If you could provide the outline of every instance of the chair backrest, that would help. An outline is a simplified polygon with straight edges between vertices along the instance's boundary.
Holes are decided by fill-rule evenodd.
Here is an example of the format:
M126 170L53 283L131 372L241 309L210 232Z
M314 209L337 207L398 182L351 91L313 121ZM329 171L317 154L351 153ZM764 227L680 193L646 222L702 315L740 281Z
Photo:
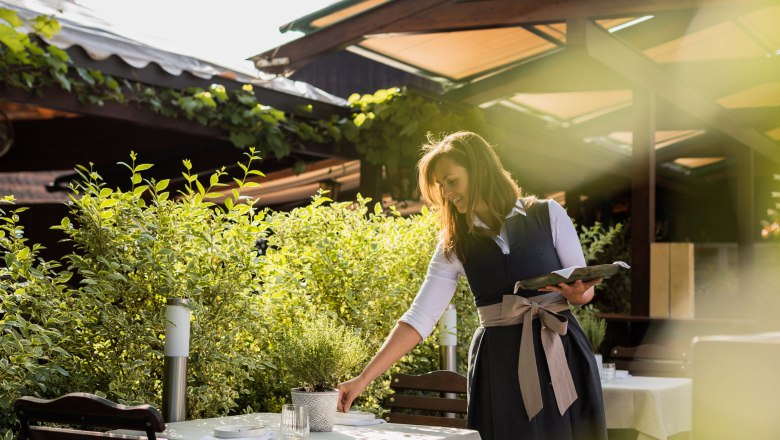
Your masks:
M467 381L465 376L451 371L440 370L420 375L395 374L391 378L391 388L395 393L385 398L383 406L390 410L382 415L387 422L462 428L466 428L466 422L465 417L467 410L466 394L467 390Z
M127 406L118 404L89 393L71 393L57 398L48 400L27 396L18 398L14 403L15 412L21 424L19 439L45 440L66 439L81 439L95 437L107 437L134 438L130 436L121 436L104 432L87 430L95 428L120 429L144 431L148 440L156 440L156 433L165 431L165 424L162 416L157 409L149 405ZM51 423L71 426L71 428L36 426L40 423Z
M670 347L653 344L646 344L632 347L615 346L611 351L611 361L615 363L617 369L628 370L631 375L641 376L684 377L690 376L691 364L688 350L680 348Z

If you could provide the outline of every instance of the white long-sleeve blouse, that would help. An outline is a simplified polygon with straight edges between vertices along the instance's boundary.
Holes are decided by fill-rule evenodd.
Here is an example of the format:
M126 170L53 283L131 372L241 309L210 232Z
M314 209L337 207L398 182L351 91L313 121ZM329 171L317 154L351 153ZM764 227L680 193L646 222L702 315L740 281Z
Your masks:
M423 340L428 337L454 295L457 285L459 276L465 276L465 272L461 261L454 254L451 261L446 258L440 244L436 249L430 261L426 276L412 304L399 321L410 325L420 334ZM562 206L552 199L548 204L553 242L562 267L585 266L585 260L578 236L571 220ZM509 247L505 225L494 239L504 254L509 254ZM507 218L517 215L527 215L519 199L515 206L508 214ZM474 220L475 227L488 227L476 216Z

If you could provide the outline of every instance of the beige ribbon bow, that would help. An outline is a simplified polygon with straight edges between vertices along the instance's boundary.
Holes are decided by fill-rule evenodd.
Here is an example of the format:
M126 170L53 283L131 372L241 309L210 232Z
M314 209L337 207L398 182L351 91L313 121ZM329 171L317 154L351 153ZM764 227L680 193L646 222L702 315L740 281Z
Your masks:
M518 365L518 376L521 393L529 420L541 411L543 405L532 332L532 319L538 316L541 322L541 341L550 372L553 390L561 416L577 398L576 391L560 337L567 333L567 318L557 313L568 309L568 305L558 293L552 292L547 294L528 298L515 295L504 295L502 303L478 308L481 323L484 327L514 325L522 322L523 325Z

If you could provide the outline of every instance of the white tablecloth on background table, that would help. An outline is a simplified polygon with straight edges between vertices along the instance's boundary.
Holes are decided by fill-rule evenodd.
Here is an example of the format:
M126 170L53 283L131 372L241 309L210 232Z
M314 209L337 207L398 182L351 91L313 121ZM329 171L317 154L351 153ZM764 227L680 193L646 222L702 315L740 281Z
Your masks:
M617 379L612 382L602 382L606 419L608 429L633 429L639 431L639 439L653 439L666 440L669 436L682 432L690 431L692 423L692 380L688 378L674 378L634 376L624 379Z
M349 440L353 439L370 440L480 440L479 432L473 430L452 428L388 423L383 423L369 426L353 426L335 425L333 432L312 432L308 438L312 440ZM275 413L256 413L252 414L166 423L166 431L159 436L167 439L200 440L204 437L212 434L214 427L222 425L250 425L265 424L270 430L278 431L280 415Z

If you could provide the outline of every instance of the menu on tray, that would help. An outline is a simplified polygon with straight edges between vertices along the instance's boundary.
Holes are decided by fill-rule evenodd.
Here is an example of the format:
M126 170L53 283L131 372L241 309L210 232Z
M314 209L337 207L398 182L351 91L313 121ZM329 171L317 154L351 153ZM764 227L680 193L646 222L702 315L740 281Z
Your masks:
M629 265L621 261L617 261L611 264L605 264L582 267L571 267L562 269L546 274L518 281L515 286L515 290L521 289L526 290L535 290L549 285L553 285L561 283L571 283L578 280L587 281L599 278L607 278L616 274L621 268L626 269L630 269Z

